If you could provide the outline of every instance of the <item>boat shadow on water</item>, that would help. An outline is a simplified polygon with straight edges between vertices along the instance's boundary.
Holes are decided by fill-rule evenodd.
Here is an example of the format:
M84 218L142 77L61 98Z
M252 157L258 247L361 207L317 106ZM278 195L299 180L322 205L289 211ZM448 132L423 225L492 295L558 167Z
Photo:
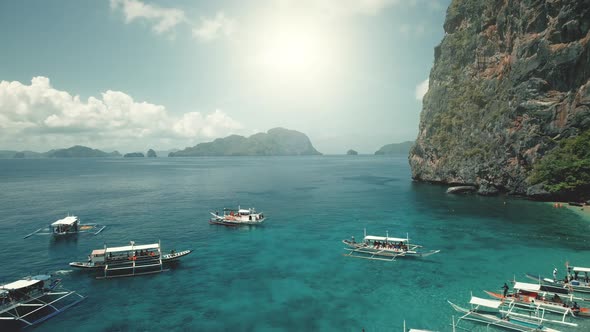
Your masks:
M49 244L50 247L66 246L73 245L77 245L78 241L78 236L75 234L70 234L68 235L56 237L51 237Z

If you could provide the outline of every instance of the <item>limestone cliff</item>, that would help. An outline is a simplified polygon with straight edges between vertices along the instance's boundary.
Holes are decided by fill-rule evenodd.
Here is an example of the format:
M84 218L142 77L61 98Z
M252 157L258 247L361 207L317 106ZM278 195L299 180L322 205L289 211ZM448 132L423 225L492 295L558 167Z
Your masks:
M446 33L441 43L434 49L435 58L429 81L429 92L424 96L418 137L409 155L412 177L417 180L447 183L476 185L482 193L501 191L534 196L542 187L531 185L527 178L533 166L548 152L555 148L561 140L579 135L590 128L590 0L569 1L565 0L453 0L448 9L444 28Z

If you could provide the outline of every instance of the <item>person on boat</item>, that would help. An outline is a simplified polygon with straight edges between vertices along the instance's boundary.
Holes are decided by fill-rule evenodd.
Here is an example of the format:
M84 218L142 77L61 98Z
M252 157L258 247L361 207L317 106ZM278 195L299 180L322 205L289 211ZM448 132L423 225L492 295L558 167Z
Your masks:
M585 272L585 276L584 280L587 284L590 280L587 272Z
M355 240L354 236L351 236L351 243L354 244L356 243Z
M509 287L505 282L502 288L503 288L503 296L504 298L507 297L508 289L509 291Z
M562 303L562 301L558 294L556 292L553 297L552 301L556 303Z
M554 282L558 281L557 280L557 272L558 272L557 268L554 268L553 273Z
M578 280L578 273L580 272L576 271L574 273L574 280Z
M579 306L578 306L577 302L574 301L572 307L573 310L579 310Z

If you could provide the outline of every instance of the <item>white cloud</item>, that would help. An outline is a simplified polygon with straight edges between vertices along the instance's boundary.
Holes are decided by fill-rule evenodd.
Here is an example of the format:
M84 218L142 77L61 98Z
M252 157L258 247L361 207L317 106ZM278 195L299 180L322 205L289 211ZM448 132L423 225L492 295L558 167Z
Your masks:
M235 131L241 129L242 125L229 117L223 112L219 110L214 110L216 111L205 116L198 112L192 112L184 114L182 118L174 123L173 129L176 133L185 137L196 137L215 138L221 136L226 136L226 133Z
M34 77L29 86L16 81L0 81L0 140L3 144L3 148L18 149L47 149L85 143L94 147L110 147L114 148L143 147L148 143L156 147L161 142L168 142L165 148L183 146L205 139L228 135L240 130L243 126L219 109L207 114L196 112L185 113L181 116L171 115L164 106L134 101L132 97L122 92L108 90L99 97L89 97L87 101L82 101L79 96L73 96L67 92L58 90L52 87L47 77Z
M424 96L427 92L429 87L429 79L426 79L426 80L418 84L415 89L415 93L416 99L422 101L422 100Z
M184 11L176 8L164 8L154 5L146 4L138 0L110 0L110 5L112 10L120 10L125 14L125 23L130 23L138 19L143 19L153 24L152 29L158 34L169 32L180 23L186 22L186 19Z
M202 18L200 25L193 28L192 31L193 37L194 37L202 41L210 41L216 39L221 36L229 37L234 31L236 24L235 20L226 17L223 12L219 12L214 18Z

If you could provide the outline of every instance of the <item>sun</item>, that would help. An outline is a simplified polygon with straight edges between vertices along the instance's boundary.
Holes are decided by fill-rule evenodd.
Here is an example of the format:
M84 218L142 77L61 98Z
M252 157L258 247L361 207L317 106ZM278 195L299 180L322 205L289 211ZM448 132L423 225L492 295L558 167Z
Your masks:
M294 78L313 75L322 69L323 63L328 55L321 43L321 36L307 28L299 26L295 27L286 27L282 26L268 34L261 44L259 52L259 63L267 72L289 78Z

